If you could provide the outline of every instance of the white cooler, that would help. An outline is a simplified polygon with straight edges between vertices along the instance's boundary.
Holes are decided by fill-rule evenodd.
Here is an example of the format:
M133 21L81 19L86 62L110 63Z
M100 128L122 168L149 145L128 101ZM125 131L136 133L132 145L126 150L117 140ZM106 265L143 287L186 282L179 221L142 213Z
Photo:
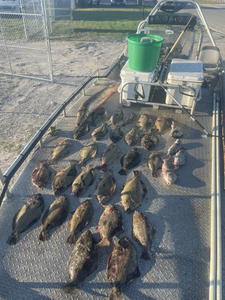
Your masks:
M201 61L193 60L173 59L171 63L170 69L168 74L167 81L170 84L178 85L182 85L193 88L195 91L195 96L193 98L194 92L189 89L181 89L186 95L180 93L179 88L172 89L168 88L168 90L180 104L189 107L195 107L195 102L201 99L201 86L204 80L203 69L203 65ZM167 93L166 98L166 104L177 104Z
M136 83L142 82L147 83L152 81L154 74L155 71L149 72L141 72L135 71L129 68L128 60L120 72L120 74L122 81L120 86L118 90L121 94L122 86L125 84L129 82L138 82ZM134 100L134 91L135 83L131 83L126 85L123 89L122 96L122 100ZM137 100L146 101L148 101L149 96L150 92L150 85L143 84L138 84L137 90L142 96L143 94L143 89L145 97L143 99L139 96Z

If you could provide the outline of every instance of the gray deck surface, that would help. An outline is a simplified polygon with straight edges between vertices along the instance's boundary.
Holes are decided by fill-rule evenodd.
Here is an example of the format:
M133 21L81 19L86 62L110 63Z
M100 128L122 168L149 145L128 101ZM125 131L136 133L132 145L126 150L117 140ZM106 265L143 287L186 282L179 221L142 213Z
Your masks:
M154 179L146 165L149 153L140 147L142 158L141 164L135 168L142 171L141 178L147 188L147 194L138 210L144 213L150 220L157 232L152 247L153 261L144 261L140 259L141 249L131 238L132 213L126 214L120 202L120 191L125 181L133 176L130 169L127 176L122 176L117 173L121 168L120 163L112 165L113 173L117 183L116 191L113 197L105 206L110 203L115 204L123 214L124 222L124 233L118 237L126 235L130 237L137 251L141 276L129 284L123 291L124 299L208 299L209 277L210 231L211 162L211 139L202 137L202 133L187 116L172 109L156 109L133 103L130 108L123 108L125 116L133 110L138 116L142 113L148 113L154 122L157 116L162 116L178 122L185 134L181 139L186 155L186 164L175 171L178 177L174 185L168 186L161 175ZM37 237L40 231L41 219L26 232L20 234L18 243L14 246L7 245L6 240L12 232L11 225L13 217L25 202L35 194L39 192L43 195L46 209L56 198L52 193L50 183L41 191L31 185L31 172L37 165L39 160L50 159L50 152L57 143L65 138L72 138L73 150L70 155L59 161L58 165L54 166L58 169L68 165L68 161L72 159L79 159L79 152L83 145L87 145L91 140L91 133L94 128L80 141L73 140L72 132L75 125L75 117L82 98L71 109L57 127L61 129L58 137L50 139L44 144L44 148L37 151L12 189L13 198L5 201L0 212L0 299L16 300L21 299L74 299L60 291L59 287L66 283L67 275L67 263L74 247L65 243L68 233L67 220L62 226L50 231L50 239L45 242L38 241ZM113 243L109 248L100 250L100 263L98 269L86 279L76 295L76 299L107 299L110 293L111 287L107 280L105 271L108 258L113 248ZM101 237L96 229L99 218L105 208L98 203L96 196L92 194L97 180L102 174L95 169L96 181L83 196L78 199L71 194L71 187L65 193L69 199L71 212L75 210L81 202L90 198L94 207L94 217L86 229L90 228L97 240ZM199 122L211 133L211 124L212 96L210 92L203 89L203 99L197 103L195 114ZM166 131L160 138L159 145L154 149L159 151L163 154L174 141ZM109 118L118 107L119 101L119 94L115 94L107 100L103 106L107 109ZM105 138L98 142L98 152L96 158L90 161L91 164L100 164L99 159L106 146L110 143L107 133ZM123 139L117 144L123 156L130 148ZM100 81L94 89L101 89ZM132 125L124 127L127 132ZM82 170L77 166L78 173Z

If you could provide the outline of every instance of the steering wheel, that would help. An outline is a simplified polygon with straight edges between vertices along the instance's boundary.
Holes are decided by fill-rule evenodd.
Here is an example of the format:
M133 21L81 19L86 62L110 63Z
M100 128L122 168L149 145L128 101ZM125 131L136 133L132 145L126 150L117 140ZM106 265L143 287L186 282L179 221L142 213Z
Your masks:
M170 1L172 2L167 2L167 3L162 5L160 9L165 12L173 13L178 11L184 8L187 4L187 3L175 1ZM153 0L153 1L155 5L161 0L157 1L159 0Z

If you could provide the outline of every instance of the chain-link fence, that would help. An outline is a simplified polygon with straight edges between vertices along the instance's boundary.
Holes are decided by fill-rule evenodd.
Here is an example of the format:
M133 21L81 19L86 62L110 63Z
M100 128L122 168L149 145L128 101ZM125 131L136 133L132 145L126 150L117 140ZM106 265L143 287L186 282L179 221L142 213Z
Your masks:
M7 6L9 1L4 1L5 6L2 6L2 1L0 0L0 75L11 75L51 81L53 80L52 61L49 34L72 31L73 27L72 10L74 1L68 0L56 0L52 1L48 0L20 0L19 5L20 12L18 12L18 6Z

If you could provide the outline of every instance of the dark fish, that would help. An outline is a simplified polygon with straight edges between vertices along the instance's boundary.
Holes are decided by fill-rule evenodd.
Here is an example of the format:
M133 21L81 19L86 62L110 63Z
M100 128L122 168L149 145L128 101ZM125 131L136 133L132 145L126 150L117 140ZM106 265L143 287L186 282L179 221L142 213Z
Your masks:
M135 209L135 211L133 215L132 232L132 236L135 241L142 247L143 251L141 258L145 260L150 260L152 259L151 248L156 232L148 218L143 214Z
M77 241L75 245L67 265L68 273L68 284L59 288L63 291L68 294L75 294L78 288L80 283L81 283L98 268L99 262L99 256L98 247L94 238L89 230L86 230L80 237Z
M8 239L6 243L10 245L14 245L17 243L19 234L27 230L28 229L39 220L44 209L44 202L43 198L41 194L37 194L32 197L32 198L28 200L16 214L13 219L12 224L12 228L13 232L9 238Z
M153 177L157 177L158 175L156 171L161 167L163 162L159 153L160 152L154 151L156 152L151 153L148 159L147 164L148 168L151 169L152 172L151 173Z
M94 130L91 135L93 139L97 141L102 139L108 132L107 123L103 123L102 125Z
M158 130L159 135L160 134L163 134L165 130L166 132L167 128L168 130L170 126L170 122L166 119L163 117L158 117L155 122L155 126Z
M98 245L101 246L108 246L110 245L110 241L109 241L113 236L118 235L123 232L123 221L121 212L113 205L109 204L105 209L101 216L100 217L98 225L98 230L100 234L102 240L100 241Z
M93 207L89 199L85 201L79 205L68 222L68 226L70 234L69 235L66 241L66 243L73 244L75 243L75 234L82 231L89 223L91 220L93 216L94 210L93 212Z
M96 156L98 148L96 143L94 142L89 143L87 146L86 146L80 150L80 157L82 161L79 163L79 167L81 167L86 166L86 162L92 158L94 158Z
M107 265L106 274L107 272L107 279L112 286L112 290L108 300L114 300L112 299L119 300L123 298L121 294L123 289L133 280L140 276L140 272L138 266L137 258L137 254L135 249L133 245L130 241L128 237L124 236L126 237L121 238L115 246L108 260Z
M148 126L152 125L152 121L148 115L146 114L142 114L139 119L137 123L137 124L140 128L140 131L145 132L146 132Z
M119 142L122 138L124 134L125 133L121 130L121 126L119 125L117 125L114 130L111 130L110 135L110 140L114 143L115 143Z
M181 146L181 142L178 138L169 148L167 152L167 155L174 155L182 148Z
M121 201L125 211L129 213L129 212L134 210L139 206L140 206L147 192L146 186L144 184L140 179L141 171L133 171L134 177L126 181L123 187L121 194Z
M110 165L116 163L120 160L121 154L120 150L115 143L111 143L104 151L100 159L102 165L107 166L105 165Z
M48 231L53 228L60 226L66 219L69 213L69 203L68 199L66 195L62 195L64 196L61 196L52 203L45 212L42 218L42 229L38 237L39 240L44 241L48 240L49 236Z
M108 171L106 175L104 175L98 179L98 180L95 187L95 194L100 204L104 204L110 200L114 193L116 189L116 182L114 177L113 176L112 172Z
M125 126L134 122L135 120L136 122L137 117L135 113L131 113L125 117L123 124L123 126Z
M111 117L108 123L109 126L114 127L118 124L123 122L124 115L123 110L119 110L115 112Z
M85 136L90 130L90 127L88 123L87 122L78 127L75 127L73 134L73 138L76 140L78 140Z
M88 168L80 173L73 182L72 185L72 193L77 197L78 197L85 193L88 189L94 182L96 177L95 176L93 169L97 168L95 167L97 166L90 166L89 164Z
M169 135L174 138L179 138L183 136L183 133L179 128L175 127L175 124L173 120L171 126L171 131Z
M142 156L138 148L136 147L132 148L121 158L121 164L122 168L118 173L121 175L127 175L127 171L135 167L141 162Z
M132 146L136 144L139 140L141 136L139 132L138 133L138 128L135 124L132 129L126 134L125 139L126 143L130 146Z
M108 115L107 110L105 108L101 107L99 108L92 113L91 118L92 122L96 127L96 124L103 122L107 119Z
M48 163L51 164L56 164L58 160L65 157L71 152L72 148L72 144L71 140L67 139L63 141L56 145L55 150L54 148L51 152L51 156L52 160Z
M49 169L49 165L45 162L47 161L39 161L39 166L33 170L31 177L32 184L39 188L42 188L46 186L51 177L51 170Z
M82 125L87 119L91 113L92 113L106 101L110 96L118 91L118 84L112 84L97 93L93 95L80 106L78 110L77 116L76 127L78 127Z
M147 151L149 151L156 147L159 141L158 136L157 138L156 132L159 131L155 128L151 128L148 133L145 134L141 139L141 144L142 148L146 150Z
M72 183L76 177L77 173L76 167L75 167L78 162L79 161L73 160L69 162L69 166L68 166L65 168L58 170L51 183L53 193L56 195L57 195L64 192Z

